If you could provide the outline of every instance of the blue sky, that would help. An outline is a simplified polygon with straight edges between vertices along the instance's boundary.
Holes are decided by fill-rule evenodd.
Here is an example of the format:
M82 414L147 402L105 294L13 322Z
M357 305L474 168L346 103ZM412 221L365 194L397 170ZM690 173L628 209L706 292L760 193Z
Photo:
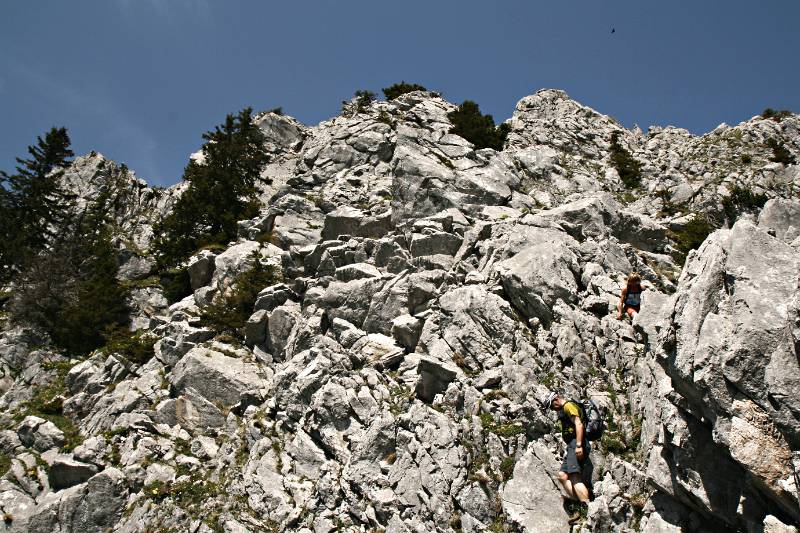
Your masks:
M151 184L167 185L179 181L189 154L201 145L201 134L247 105L259 110L278 106L308 125L337 115L341 102L358 89L379 90L402 79L440 91L449 101L475 100L499 122L510 116L518 99L543 87L563 88L574 98L629 125L672 124L702 134L722 122L738 123L769 107L800 110L800 30L800 1L583 0L544 2L529 0L408 0L401 2L346 0L275 2L251 0L35 0L3 2L0 8L0 169L13 170L14 159L52 125L68 127L76 154L95 150L128 165Z

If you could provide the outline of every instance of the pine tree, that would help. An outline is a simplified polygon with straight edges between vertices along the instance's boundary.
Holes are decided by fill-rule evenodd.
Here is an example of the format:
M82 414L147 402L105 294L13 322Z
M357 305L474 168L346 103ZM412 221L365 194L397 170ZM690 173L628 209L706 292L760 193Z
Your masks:
M475 149L490 148L501 150L510 131L510 126L504 123L499 126L495 126L494 120L491 114L483 115L480 111L478 104L472 101L466 100L456 110L447 114L453 125L449 133L456 134L473 143Z
M263 133L252 121L251 108L246 108L236 116L228 115L224 124L203 135L206 142L202 149L204 159L202 163L191 161L184 171L183 180L188 182L188 188L176 203L171 214L156 226L154 248L161 268L174 266L203 246L211 244L224 244L236 238L237 221L255 216L257 209L257 182L260 178L260 171L269 158L264 147L265 139Z
M14 321L38 327L49 334L54 344L71 355L82 355L104 344L107 331L120 327L128 321L127 290L116 278L118 270L116 252L111 240L111 229L108 218L113 191L105 191L79 215L62 223L60 231L47 248L38 254L35 261L30 261L15 279L15 288L10 307Z
M18 164L15 175L0 172L0 186L3 190L0 196L0 217L3 221L0 225L0 268L7 274L19 267L24 260L44 248L53 235L54 231L67 215L69 208L69 199L58 187L69 157L75 156L70 147L70 139L66 129L53 127L43 138L37 136L37 144L27 148L31 159L16 158Z

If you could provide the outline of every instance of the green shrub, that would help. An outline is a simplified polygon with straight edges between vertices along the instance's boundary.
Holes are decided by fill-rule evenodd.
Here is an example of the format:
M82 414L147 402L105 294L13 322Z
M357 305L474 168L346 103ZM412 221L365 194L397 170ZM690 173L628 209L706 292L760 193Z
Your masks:
M762 208L768 199L766 195L762 193L758 194L752 192L750 189L737 186L729 188L729 196L722 199L722 206L728 220L731 225L736 221L740 214Z
M704 215L696 215L680 230L672 233L672 237L676 243L675 247L677 251L675 258L679 263L683 263L690 250L697 249L704 241L716 228L709 218Z
M619 142L620 133L615 131L611 136L610 153L611 161L625 187L629 189L633 189L639 187L641 180L641 165Z
M796 157L787 149L783 143L774 138L768 138L767 143L768 147L772 149L773 155L770 160L774 162L781 163L785 165L796 164Z
M42 253L21 272L15 281L17 285L10 306L14 322L34 325L47 332L55 345L70 355L81 356L105 344L104 332L109 328L127 324L129 309L125 301L130 291L116 279L117 270L116 251L111 242L110 229L105 220L107 206L95 205L63 230L63 234L46 253Z
M164 296L170 304L174 303L181 300L193 292L191 286L189 274L187 268L174 268L162 272L160 276Z
M108 353L115 353L121 356L130 362L139 365L143 365L152 359L154 355L154 344L157 342L155 338L140 332L133 333L126 329L118 328L110 329L106 337L107 341L104 350Z
M5 453L0 452L0 477L4 476L6 472L10 469L11 461L11 457Z
M516 463L516 460L514 456L509 456L501 461L499 468L502 475L503 481L507 481L511 479L513 475L513 471Z
M741 156L741 160L742 164L748 164L752 163L752 156L749 154L742 154Z
M779 123L785 118L792 116L792 112L788 110L775 110L771 108L767 108L762 112L761 117L765 119L770 119L774 121Z
M511 128L509 124L504 123L496 127L492 115L483 115L480 111L478 104L472 101L466 100L456 110L447 114L453 125L449 132L458 135L472 143L476 149L489 148L497 150L502 150Z
M69 364L62 364L58 363L56 369L56 374L50 383L33 387L30 399L22 404L22 410L15 415L16 419L20 420L29 415L37 416L53 423L64 433L65 441L61 451L70 451L80 444L83 440L77 427L70 419L64 416L63 409L63 401L67 393L65 378L70 366Z
M253 252L254 263L251 269L240 274L233 281L231 290L226 295L216 298L214 302L202 309L202 320L203 324L220 333L226 333L241 339L243 335L243 328L253 309L258 293L265 288L280 282L282 278L279 267L263 263L257 252Z
M403 81L382 89L386 100L392 100L404 94L415 91L428 91L425 87L418 84L410 84Z

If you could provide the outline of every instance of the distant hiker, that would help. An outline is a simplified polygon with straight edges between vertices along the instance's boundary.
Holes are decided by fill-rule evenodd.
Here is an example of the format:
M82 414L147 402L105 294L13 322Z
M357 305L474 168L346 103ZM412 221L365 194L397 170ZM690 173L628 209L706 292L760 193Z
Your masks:
M589 457L590 451L590 446L585 430L583 408L579 402L566 399L560 394L556 392L550 392L541 404L543 408L557 411L562 429L562 436L567 446L567 450L557 477L569 499L578 501L582 504L588 503L590 496L590 489L586 486L591 484L592 465Z
M618 319L621 321L626 313L632 320L637 315L640 309L642 288L641 285L641 278L639 274L634 272L630 274L627 280L626 287L622 290L620 300L618 307Z

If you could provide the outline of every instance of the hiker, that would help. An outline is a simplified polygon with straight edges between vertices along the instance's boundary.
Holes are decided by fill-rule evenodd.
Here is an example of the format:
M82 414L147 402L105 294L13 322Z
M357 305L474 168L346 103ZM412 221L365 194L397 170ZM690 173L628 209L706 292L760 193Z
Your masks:
M626 287L622 290L620 300L618 307L618 319L621 321L626 314L633 320L640 310L642 286L641 285L641 278L638 273L634 272L628 276Z
M550 392L543 402L543 408L558 411L558 415L562 428L562 436L567 446L567 450L557 477L569 499L578 501L582 504L587 504L590 499L590 489L587 485L586 476L589 476L588 482L591 486L591 475L592 465L589 458L590 446L585 434L582 407L575 401L565 399L560 393Z

